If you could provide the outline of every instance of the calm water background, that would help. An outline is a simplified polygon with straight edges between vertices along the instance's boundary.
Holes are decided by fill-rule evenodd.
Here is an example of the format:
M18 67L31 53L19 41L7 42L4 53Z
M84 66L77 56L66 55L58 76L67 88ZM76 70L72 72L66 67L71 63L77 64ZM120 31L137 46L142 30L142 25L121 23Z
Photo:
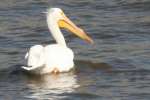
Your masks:
M3 100L149 100L150 98L150 0L77 0L6 0L0 1L0 98ZM95 42L95 45L90 45L72 35L66 31L62 30L70 48L72 48L75 53L75 58L76 68L73 72L61 74L57 76L50 75L40 76L35 76L24 73L20 70L20 66L24 64L24 56L30 46L37 44L49 44L54 42L54 41L48 30L46 22L46 16L40 12L46 11L47 7L59 7L63 9L67 16L75 22L79 26L85 29L86 32L92 37Z

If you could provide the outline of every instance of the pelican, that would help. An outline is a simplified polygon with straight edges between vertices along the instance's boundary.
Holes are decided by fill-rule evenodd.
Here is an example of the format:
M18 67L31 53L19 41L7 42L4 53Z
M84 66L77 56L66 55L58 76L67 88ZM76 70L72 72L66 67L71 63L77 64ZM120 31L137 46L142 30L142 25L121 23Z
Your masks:
M36 45L32 46L26 54L25 57L26 62L27 60L27 66L22 66L23 69L30 72L38 74L57 73L63 72L67 72L71 70L74 66L74 61L73 63L74 55L73 51L69 48L67 46L63 35L60 29L60 28L64 28L68 30L76 35L82 39L85 40L90 43L93 43L93 40L80 28L75 25L64 13L60 8L49 8L46 13L48 27L53 37L56 41L56 44L52 44L44 46L40 45Z

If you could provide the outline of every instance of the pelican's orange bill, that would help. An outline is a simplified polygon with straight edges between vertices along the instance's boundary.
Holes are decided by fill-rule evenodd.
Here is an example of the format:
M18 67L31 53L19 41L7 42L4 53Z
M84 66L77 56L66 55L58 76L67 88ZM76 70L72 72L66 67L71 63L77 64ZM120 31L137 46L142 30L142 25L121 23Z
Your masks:
M70 31L82 39L85 40L90 43L93 43L93 40L80 28L75 25L70 19L66 17L64 13L62 13L63 19L59 20L58 23L59 27L68 29Z

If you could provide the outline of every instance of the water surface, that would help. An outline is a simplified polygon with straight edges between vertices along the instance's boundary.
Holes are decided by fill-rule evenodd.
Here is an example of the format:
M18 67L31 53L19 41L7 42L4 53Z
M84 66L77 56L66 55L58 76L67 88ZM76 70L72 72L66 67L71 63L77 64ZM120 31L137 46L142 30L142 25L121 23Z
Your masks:
M148 0L85 0L45 0L6 0L0 2L0 66L0 98L6 100L77 100L149 100L150 96L150 34L149 36L150 28L150 1ZM88 44L69 33L69 32L62 30L65 36L68 45L75 53L75 60L76 66L74 71L68 73L64 73L56 76L52 75L36 76L25 73L20 70L20 66L24 64L24 55L32 45L39 44L47 44L54 43L54 41L48 30L46 22L46 16L40 12L46 11L47 7L59 7L63 9L67 16L86 31L93 39L95 43L92 45Z

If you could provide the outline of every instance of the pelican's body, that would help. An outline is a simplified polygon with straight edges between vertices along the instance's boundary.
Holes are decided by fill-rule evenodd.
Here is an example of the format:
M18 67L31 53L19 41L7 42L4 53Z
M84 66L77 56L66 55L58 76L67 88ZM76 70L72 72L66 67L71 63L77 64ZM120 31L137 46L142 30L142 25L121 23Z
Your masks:
M84 39L90 42L92 42L92 40L85 34L83 30L79 28L68 19L65 15L61 9L57 8L50 8L52 9L48 9L47 15L47 19L48 27L50 30L52 34L52 35L56 41L56 44L46 45L48 46L36 45L31 47L29 51L26 55L25 58L27 61L27 66L29 66L30 67L25 67L23 66L22 68L28 71L38 74L43 74L50 73L55 72L53 73L62 72L66 72L73 68L74 66L74 61L73 63L74 55L73 51L69 48L67 46L64 38L59 28L60 27L66 28L75 34Z
M74 64L73 60L74 56L73 52L70 48L61 46L62 45L56 44L52 44L54 45L49 45L45 47L45 54L48 54L46 55L45 56L45 65L51 73L53 70L54 69L59 69L59 72L66 72L70 70L72 67L73 69Z

